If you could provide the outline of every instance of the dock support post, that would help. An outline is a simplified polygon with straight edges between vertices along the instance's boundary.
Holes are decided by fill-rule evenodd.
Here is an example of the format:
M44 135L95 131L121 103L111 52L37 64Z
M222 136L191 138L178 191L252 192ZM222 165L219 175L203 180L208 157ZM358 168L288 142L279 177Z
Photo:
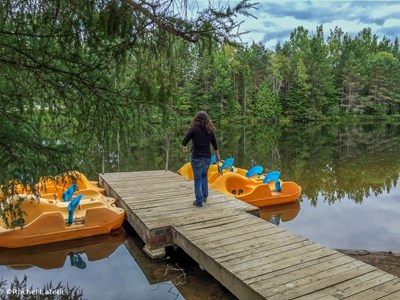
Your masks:
M166 253L165 249L164 247L152 249L150 249L149 245L145 245L143 248L144 251L150 258L155 259L165 257Z

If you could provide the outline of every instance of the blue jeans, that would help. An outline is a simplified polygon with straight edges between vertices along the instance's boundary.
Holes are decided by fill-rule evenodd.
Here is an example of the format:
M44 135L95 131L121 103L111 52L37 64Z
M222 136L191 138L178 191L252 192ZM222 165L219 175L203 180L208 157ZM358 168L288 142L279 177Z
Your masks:
M192 168L194 176L194 186L196 202L198 204L202 204L202 201L207 199L208 195L208 179L207 175L210 164L210 159L208 158L192 158L191 161Z

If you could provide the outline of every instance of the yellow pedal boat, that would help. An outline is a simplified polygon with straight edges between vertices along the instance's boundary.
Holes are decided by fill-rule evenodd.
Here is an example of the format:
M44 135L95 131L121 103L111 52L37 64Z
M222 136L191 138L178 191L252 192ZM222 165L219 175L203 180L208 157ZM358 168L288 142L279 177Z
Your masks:
M97 182L88 180L88 178L83 174L77 171L70 171L65 173L64 172L63 176L56 176L56 181L55 182L57 186L60 186L66 189L68 188L75 183L78 187L79 192L80 191L85 190L90 190L98 192L104 195L105 195L105 189L97 186ZM48 184L49 180L42 179L39 181L39 185L44 184L44 185ZM50 182L52 182L51 179Z
M219 177L224 174L232 172L237 173L243 176L251 178L258 181L263 181L266 174L262 174L263 168L259 166L255 166L249 170L233 166L233 158L227 158L224 162L214 163L210 165L208 172L208 183L211 184ZM177 172L180 175L190 180L194 180L193 170L190 161L180 168Z
M43 181L36 185L36 191L40 198L44 198L50 200L59 201L63 201L63 194L68 190L62 186L57 185L57 183L53 181L47 180L49 181ZM73 196L78 196L79 194L83 194L83 200L86 200L88 198L95 200L100 200L112 204L116 201L113 197L108 197L101 193L97 190L87 189L82 189L74 192Z
M15 210L9 212L6 216L6 222L0 219L0 247L11 248L16 248L56 242L110 233L114 229L121 227L125 214L124 210L104 201L93 199L82 199L73 210L72 218L69 206L72 202L58 202L42 198L38 199L31 195L17 195L4 200L0 203L3 207L12 205L12 207L20 207L24 213L19 218ZM14 223L14 227L9 225Z
M180 175L190 180L194 180L194 177L192 167L190 162L188 162L180 168L177 172ZM211 183L219 176L218 173L218 166L217 164L211 164L208 171L208 182ZM221 166L221 164L219 164L220 168Z
M275 182L264 183L259 180L254 180L233 172L228 172L219 177L209 186L216 190L258 207L287 203L295 201L300 197L301 191L301 187L293 182L280 182L281 191L277 191L275 188Z
M74 195L82 194L86 197L90 197L107 201L111 201L103 197L105 194L105 189L97 186L97 182L88 180L85 175L77 171L68 171L62 175L53 177L46 177L40 178L39 182L33 186L39 196L47 199L60 200L62 201L62 194L75 183L77 187L77 191ZM12 196L18 194L34 194L30 186L22 185L18 180L10 181L10 187L4 196L0 191L0 201L8 196Z
M85 252L87 261L97 261L109 257L125 240L125 233L122 227L113 231L109 234L90 237L82 239L65 241L44 245L40 245L15 249L7 248L0 248L0 265L5 266L11 269L20 270L36 267L47 270L61 268L65 265L68 259L72 265L82 269L82 263L76 264L79 260L83 261L84 259L81 255ZM86 262L83 262L83 266L85 266Z
M299 201L295 201L293 202L276 205L268 206L263 207L259 209L259 217L267 221L269 221L277 225L281 222L287 222L292 220L300 213L301 207Z

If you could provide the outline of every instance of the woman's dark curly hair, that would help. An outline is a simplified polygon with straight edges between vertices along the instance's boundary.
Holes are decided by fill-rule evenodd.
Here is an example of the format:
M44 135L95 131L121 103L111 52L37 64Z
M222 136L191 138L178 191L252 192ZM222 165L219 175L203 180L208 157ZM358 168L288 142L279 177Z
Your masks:
M195 127L200 127L202 131L206 131L209 133L214 132L215 130L215 128L211 120L208 115L205 111L201 111L197 113L192 122L192 126Z

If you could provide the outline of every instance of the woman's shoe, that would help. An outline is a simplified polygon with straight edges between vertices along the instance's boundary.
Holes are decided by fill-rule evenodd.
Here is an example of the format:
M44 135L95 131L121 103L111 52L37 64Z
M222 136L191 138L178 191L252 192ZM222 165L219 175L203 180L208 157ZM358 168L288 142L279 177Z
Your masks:
M193 201L193 205L197 207L202 207L203 205L203 204L201 201L199 205L196 201Z

